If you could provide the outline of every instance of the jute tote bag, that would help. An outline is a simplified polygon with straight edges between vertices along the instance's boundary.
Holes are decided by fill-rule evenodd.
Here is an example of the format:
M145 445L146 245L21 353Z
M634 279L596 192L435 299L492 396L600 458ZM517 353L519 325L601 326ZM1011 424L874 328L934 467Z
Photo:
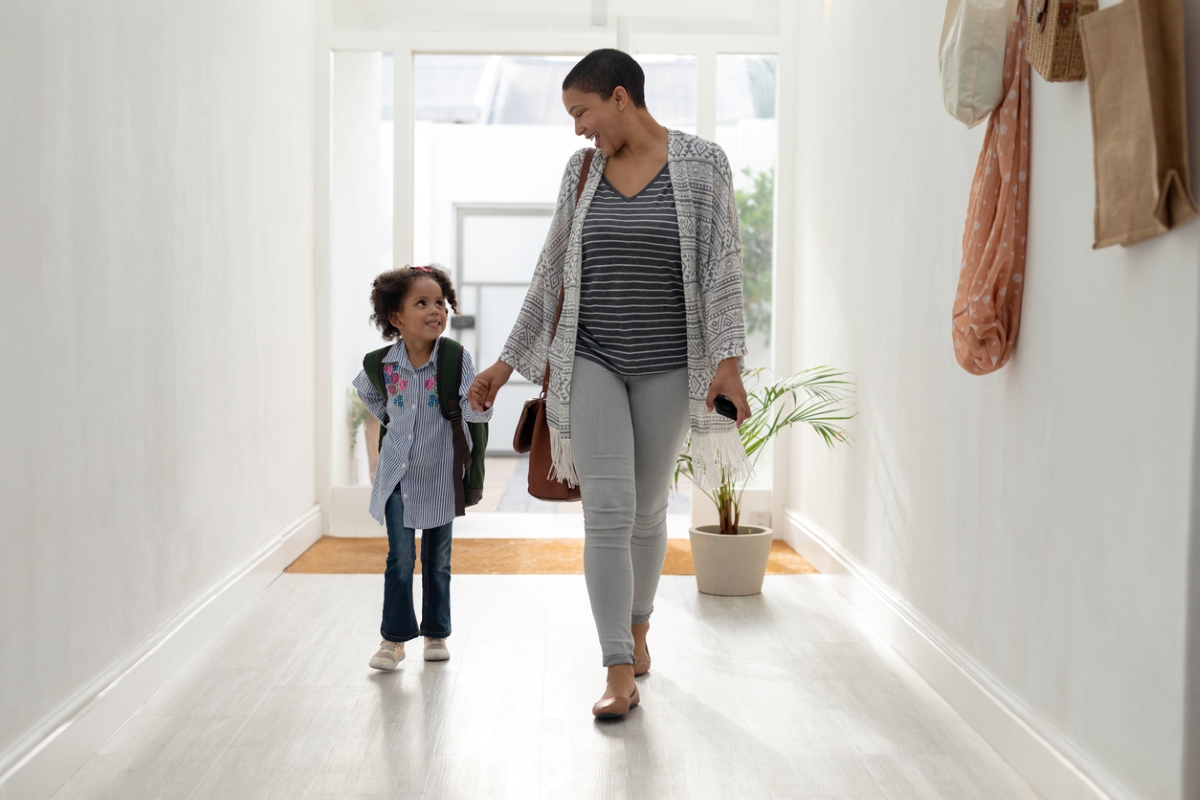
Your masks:
M1127 0L1082 18L1081 25L1092 111L1096 197L1094 248L1130 244L1164 233L1198 213L1190 188L1186 132L1186 108L1184 78L1184 33L1181 0Z
M1004 65L1005 99L990 118L972 186L963 241L962 267L954 306L952 335L956 359L966 371L980 376L1000 369L1011 357L1019 329L1024 282L1029 185L1030 123L1030 66L1024 55L1026 20L1025 3L1020 3L1007 42Z

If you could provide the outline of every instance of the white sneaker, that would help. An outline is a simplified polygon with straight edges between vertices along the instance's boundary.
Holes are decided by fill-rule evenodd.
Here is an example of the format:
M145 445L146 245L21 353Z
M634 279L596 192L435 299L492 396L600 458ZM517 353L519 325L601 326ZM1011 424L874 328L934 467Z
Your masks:
M387 671L393 670L405 657L403 642L393 642L383 639L378 650L369 662L369 666L375 669Z
M435 638L425 637L424 642L424 661L446 661L450 659L450 654L444 638Z

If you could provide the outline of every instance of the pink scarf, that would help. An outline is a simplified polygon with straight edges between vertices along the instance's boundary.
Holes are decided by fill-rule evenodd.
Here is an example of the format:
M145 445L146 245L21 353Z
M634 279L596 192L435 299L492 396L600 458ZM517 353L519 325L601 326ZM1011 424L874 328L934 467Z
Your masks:
M953 312L953 339L956 359L963 368L977 376L1000 369L1010 358L1018 337L1025 266L1029 187L1030 115L1030 66L1024 55L1026 20L1025 2L1019 2L1017 16L1009 35L1004 62L1005 98L991 116L972 186L963 241L962 265Z

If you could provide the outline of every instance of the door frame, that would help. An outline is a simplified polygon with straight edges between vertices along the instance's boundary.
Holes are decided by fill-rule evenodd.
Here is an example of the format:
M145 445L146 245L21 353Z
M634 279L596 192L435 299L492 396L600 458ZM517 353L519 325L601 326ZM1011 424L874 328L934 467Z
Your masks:
M793 331L789 309L793 301L796 225L778 222L794 220L795 157L791 146L798 126L795 84L795 54L799 41L796 12L791 3L780 3L777 34L633 33L627 19L619 17L617 25L588 31L480 31L338 30L333 27L333 0L316 0L318 23L315 39L314 168L314 289L315 383L314 422L316 427L315 488L328 533L332 477L332 431L335 424L331 355L329 247L330 209L330 58L335 51L380 51L393 53L393 261L398 267L410 262L413 254L414 101L413 58L415 54L508 55L582 55L596 48L619 47L633 54L677 54L697 57L697 134L714 140L716 131L717 54L773 55L778 58L777 111L779 138L776 181L773 301L773 362L778 375L792 372ZM788 437L781 437L775 445L773 487L778 490L790 485L792 467ZM772 491L772 516L781 521L786 491Z

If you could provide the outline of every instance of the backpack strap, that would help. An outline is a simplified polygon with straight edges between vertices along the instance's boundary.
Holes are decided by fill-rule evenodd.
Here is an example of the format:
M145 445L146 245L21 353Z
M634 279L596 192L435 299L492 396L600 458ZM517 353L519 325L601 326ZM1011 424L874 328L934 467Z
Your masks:
M383 365L383 360L391 350L393 345L389 345L366 354L363 359L363 369L374 387L385 399L385 409L388 395L384 378ZM381 420L381 425L378 446L381 451L387 425Z
M458 341L443 336L440 341L437 369L437 386L440 408L443 418L449 421L461 420L462 416L458 393L461 380L463 349Z
M463 426L459 392L462 371L463 349L460 343L447 337L441 337L437 367L437 388L441 415L451 424L453 442L454 468L455 515L460 516L465 515L466 497L464 479L472 464L472 456Z

